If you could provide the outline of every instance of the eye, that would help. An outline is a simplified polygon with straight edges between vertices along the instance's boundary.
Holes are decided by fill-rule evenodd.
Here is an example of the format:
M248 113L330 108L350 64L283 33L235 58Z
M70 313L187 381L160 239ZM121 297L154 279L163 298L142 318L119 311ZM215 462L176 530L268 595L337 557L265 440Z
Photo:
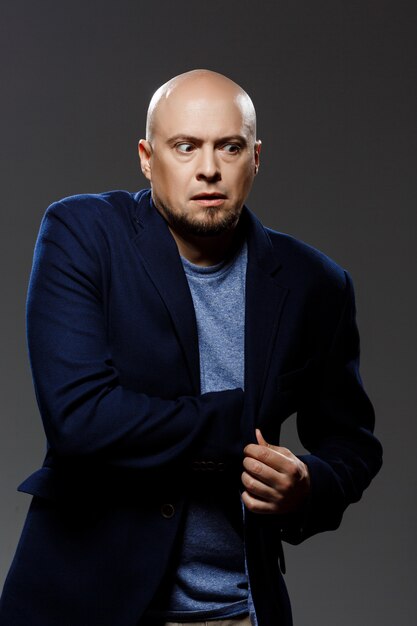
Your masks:
M222 150L229 154L235 154L239 153L241 149L240 145L233 143L229 143L222 146Z
M194 148L193 144L185 142L180 142L182 143L177 143L175 146L176 150L182 153L191 153Z

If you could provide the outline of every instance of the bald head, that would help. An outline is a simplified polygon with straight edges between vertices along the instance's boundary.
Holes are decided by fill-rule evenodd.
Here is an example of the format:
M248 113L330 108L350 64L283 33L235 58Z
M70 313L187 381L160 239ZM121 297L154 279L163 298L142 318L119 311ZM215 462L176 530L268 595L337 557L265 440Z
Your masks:
M254 106L250 97L237 83L219 73L203 69L197 69L179 75L171 79L161 86L154 94L149 104L146 123L146 137L148 141L152 142L154 135L170 116L170 112L179 107L187 106L196 109L213 104L213 114L221 112L221 108L227 105L236 107L241 114L243 127L254 142L256 135L256 115Z

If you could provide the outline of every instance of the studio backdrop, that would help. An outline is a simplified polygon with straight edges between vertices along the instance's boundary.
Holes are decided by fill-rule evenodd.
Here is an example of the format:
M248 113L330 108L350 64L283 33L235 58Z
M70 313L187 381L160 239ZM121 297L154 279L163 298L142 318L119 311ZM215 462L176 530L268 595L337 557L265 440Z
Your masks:
M416 405L416 284L415 280L417 173L417 12L415 2L399 0L321 0L273 1L222 0L88 1L17 0L0 6L1 85L1 160L2 194L1 223L2 289L1 324L2 350L0 440L0 583L3 582L15 550L30 498L15 491L18 484L42 463L45 443L31 381L26 349L24 307L33 249L42 214L52 201L68 195L122 188L133 191L147 186L138 166L136 141L143 136L147 104L154 90L173 75L198 67L216 70L239 82L253 98L258 114L258 135L263 141L260 171L248 203L266 225L291 234L324 251L352 274L356 288L358 319L362 337L362 376L377 411L376 433L385 447L385 466L359 503L348 509L340 530L315 537L297 547L286 546L287 583L293 604L295 626L383 626L414 626L416 613ZM301 453L293 418L284 427L282 444Z

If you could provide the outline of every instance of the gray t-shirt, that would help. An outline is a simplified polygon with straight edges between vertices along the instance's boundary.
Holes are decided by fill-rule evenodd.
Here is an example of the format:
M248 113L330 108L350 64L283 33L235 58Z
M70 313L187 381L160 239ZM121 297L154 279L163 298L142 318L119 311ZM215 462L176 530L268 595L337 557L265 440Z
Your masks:
M229 492L222 496L218 491L198 490L198 486L191 497L185 518L183 539L174 582L164 616L171 621L196 621L215 618L220 619L248 613L248 587L245 565L243 538L239 527L242 523L241 504L237 488L235 500ZM247 246L245 242L233 259L210 267L196 266L182 259L192 296L196 315L200 355L201 393L244 387L244 337L245 315L245 289L247 258Z

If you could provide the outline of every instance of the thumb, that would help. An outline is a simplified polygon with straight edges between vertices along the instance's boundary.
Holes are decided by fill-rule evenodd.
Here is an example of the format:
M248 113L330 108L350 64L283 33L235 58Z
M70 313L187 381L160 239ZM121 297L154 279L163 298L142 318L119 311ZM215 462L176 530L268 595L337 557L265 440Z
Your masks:
M257 441L259 445L268 447L269 448L274 451L280 453L285 455L283 456L288 456L288 451L278 446L271 444L268 443L264 438L260 430L261 429L256 429L255 432Z
M269 447L269 445L264 438L260 430L261 429L256 429L255 432L257 441L259 445Z

